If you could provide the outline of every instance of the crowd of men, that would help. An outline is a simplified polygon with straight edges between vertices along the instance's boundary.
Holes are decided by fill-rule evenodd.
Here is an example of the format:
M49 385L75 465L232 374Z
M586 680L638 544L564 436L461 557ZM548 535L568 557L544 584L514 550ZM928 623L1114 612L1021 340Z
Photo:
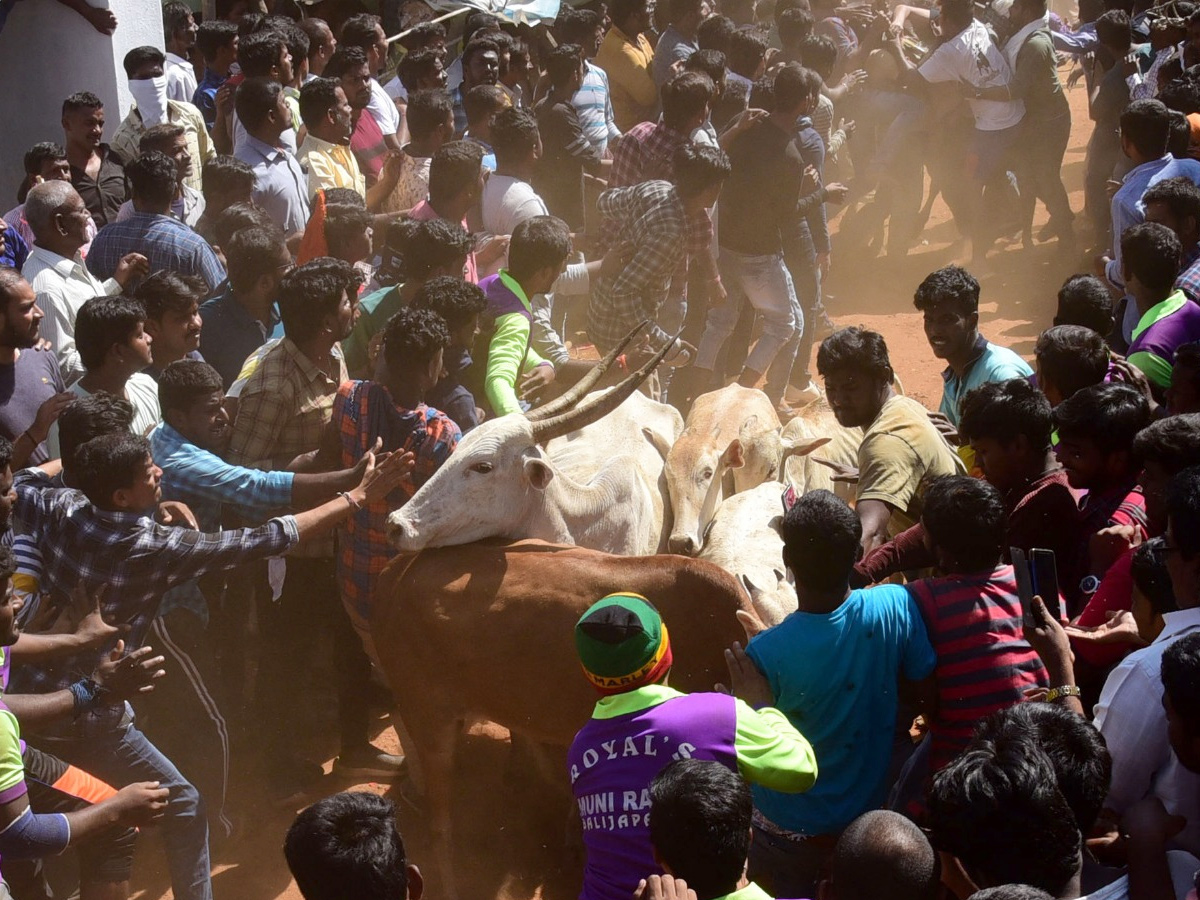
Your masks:
M408 28L394 44L376 15L300 20L221 0L211 20L174 1L163 6L165 50L138 46L123 58L133 106L114 129L98 96L84 89L62 100L62 135L36 135L15 206L0 222L0 897L47 898L70 878L50 858L74 848L82 900L126 896L139 826L157 823L176 900L212 898L210 843L230 839L242 811L229 790L230 766L255 767L273 800L317 790L324 769L299 751L312 720L337 720L335 774L396 782L406 761L371 744L371 715L391 705L363 645L376 581L392 555L385 522L484 421L529 410L580 378L588 345L605 354L645 322L620 364L631 370L661 351L656 396L686 412L694 397L732 381L763 390L784 420L821 401L862 438L856 467L838 466L854 506L825 491L784 495L783 556L800 608L775 628L746 620L749 643L729 648L730 693L683 694L668 686L672 642L651 596L597 597L573 635L584 675L601 696L569 753L585 853L583 900L762 900L766 897L1019 900L1193 897L1200 856L1200 165L1200 12L1190 1L1082 0L1070 26L1036 0L843 9L830 0L593 0L535 28L471 12L458 45L436 22ZM963 266L940 267L913 290L932 353L946 364L937 411L902 395L881 334L831 325L822 304L838 207L839 260L908 253L939 193L951 211L970 268L1020 264L1021 252L986 258L999 240L1096 248L1095 271L1067 279L1031 363L979 332L980 282ZM299 816L285 840L286 858L306 900L421 898L422 876L407 860L388 801L353 792L322 799ZM1080 223L1061 181L1071 119L1060 71L1086 82L1091 120ZM1057 584L1031 601L1020 561L1052 550ZM299 699L313 670L327 674L333 711ZM1033 234L1037 199L1049 220Z

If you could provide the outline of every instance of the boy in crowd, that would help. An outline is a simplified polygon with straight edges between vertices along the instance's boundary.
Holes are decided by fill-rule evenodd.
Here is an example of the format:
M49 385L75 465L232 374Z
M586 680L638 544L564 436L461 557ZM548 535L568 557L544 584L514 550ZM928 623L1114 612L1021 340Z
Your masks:
M426 282L412 301L413 309L428 309L442 318L450 334L450 342L444 353L444 368L440 379L427 393L426 398L430 406L443 412L465 433L479 424L481 410L477 407L474 395L462 382L471 378L468 370L472 365L471 351L479 331L479 321L489 302L480 288L456 278L442 276Z
M898 714L898 694L902 680L913 684L920 706L932 697L936 656L913 598L899 584L851 591L848 580L860 550L863 528L853 510L827 490L801 496L782 518L783 560L795 580L799 609L778 625L753 637L745 652L768 681L773 702L794 725L803 726L822 768L815 786L803 796L784 795L767 787L754 788L756 817L750 855L750 875L774 897L811 897L836 836L859 815L882 804L888 789L888 771Z
M203 361L198 349L201 337L202 321L199 312L199 305L208 294L207 285L195 276L178 275L167 270L153 273L138 289L134 296L143 303L146 313L144 330L153 343L153 363L144 370L145 374L157 381L163 370L174 361L184 359Z
M1107 343L1099 332L1081 325L1063 324L1048 329L1039 336L1035 346L1036 383L1053 407L1057 407L1065 400L1084 388L1100 384L1106 380L1110 372L1111 358Z
M1172 382L1165 395L1168 416L1200 412L1200 341L1179 346L1176 351L1174 364L1172 368Z
M1105 337L1111 333L1113 325L1113 304L1112 297L1104 283L1094 275L1080 275L1069 276L1058 292L1056 313L1053 322L1053 326L1074 325L1086 327Z
M214 127L217 115L216 100L217 92L230 76L232 67L237 60L238 32L237 25L218 19L202 22L196 37L196 45L205 63L204 75L190 99L192 103L201 112L206 126L211 134Z
M195 231L213 245L218 245L213 232L213 225L219 216L236 203L251 204L255 182L254 170L236 157L221 155L205 163L203 167L203 194L205 202L204 212L195 226ZM224 248L216 246L219 257Z

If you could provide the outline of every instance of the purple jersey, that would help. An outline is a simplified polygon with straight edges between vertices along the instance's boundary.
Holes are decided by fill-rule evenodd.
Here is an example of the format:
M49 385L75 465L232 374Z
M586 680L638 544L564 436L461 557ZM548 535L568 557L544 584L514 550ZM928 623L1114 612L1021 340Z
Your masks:
M650 783L669 762L685 757L718 761L737 772L736 739L737 716L734 697L716 693L680 695L653 706L609 718L592 718L577 734L569 751L568 762L573 792L581 817L584 843L587 855L581 900L629 900L641 877L663 872L654 862L649 837Z

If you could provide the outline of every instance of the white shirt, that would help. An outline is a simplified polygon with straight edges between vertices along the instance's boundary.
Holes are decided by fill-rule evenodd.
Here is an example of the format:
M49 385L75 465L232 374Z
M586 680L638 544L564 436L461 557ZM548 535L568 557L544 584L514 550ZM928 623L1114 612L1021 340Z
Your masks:
M1150 794L1159 797L1169 812L1186 818L1188 823L1172 844L1195 854L1200 850L1200 777L1184 768L1170 748L1166 717L1162 706L1161 659L1167 647L1180 637L1200 630L1200 607L1165 614L1163 631L1150 646L1130 654L1109 675L1095 709L1094 723L1104 737L1112 758L1113 770L1106 807L1121 813Z
M126 398L134 409L130 430L136 436L146 437L162 420L159 402L157 382L150 376L144 373L136 373L126 382L125 391ZM47 449L53 458L60 457L61 453L58 425L57 421L52 425L47 438ZM92 394L76 382L67 389L81 398L87 398Z
M83 376L85 370L75 346L74 331L77 313L87 300L103 295L115 295L121 292L121 286L113 279L102 282L86 269L81 254L77 253L72 260L34 245L21 273L32 287L45 317L41 322L40 335L53 345L65 383L69 386Z
M407 89L405 88L398 75L383 85L383 89L393 101L398 100L407 101L408 97Z
M973 20L971 24L959 34L940 45L919 68L920 75L929 83L959 82L968 84L977 89L1007 85L1011 79L1011 70L1003 54L993 41L990 34L981 22ZM1005 101L967 99L974 117L976 130L993 131L1009 128L1019 123L1024 115L1024 105L1021 100Z
M375 119L384 136L393 135L399 131L401 123L400 113L393 99L377 80L372 77L371 84L371 97L367 109Z
M235 156L239 148L247 138L248 134L238 118L235 110L233 117L233 152ZM280 142L294 157L298 151L296 129L286 127L280 135Z
M166 53L164 72L167 78L167 99L191 103L198 86L193 65L189 61L171 52Z
M531 217L549 215L548 210L542 199L529 183L514 176L493 174L486 181L481 202L481 219L484 230L499 235L510 235L519 223Z

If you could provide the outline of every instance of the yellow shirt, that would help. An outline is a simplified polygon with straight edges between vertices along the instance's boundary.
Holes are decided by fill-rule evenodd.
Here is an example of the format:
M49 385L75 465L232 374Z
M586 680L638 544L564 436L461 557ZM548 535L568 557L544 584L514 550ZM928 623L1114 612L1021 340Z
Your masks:
M167 121L182 126L192 164L192 173L183 183L197 191L202 191L202 166L216 155L200 111L190 103L173 100L167 100ZM111 139L110 147L118 153L124 163L128 164L140 155L139 141L146 128L135 103Z
M640 122L653 119L658 105L658 91L652 75L653 49L645 35L639 34L635 42L614 25L605 37L594 61L608 75L611 100L616 123L623 133Z
M945 475L965 474L966 468L962 460L931 423L926 409L912 398L896 395L886 402L875 420L865 431L858 455L859 465L858 500L882 500L894 509L888 531L893 535L915 523L919 518L923 490L932 479Z
M298 157L301 164L307 171L307 183L310 200L319 190L333 188L346 188L354 190L366 199L366 184L357 161L349 146L336 144L322 140L309 133L300 147Z

